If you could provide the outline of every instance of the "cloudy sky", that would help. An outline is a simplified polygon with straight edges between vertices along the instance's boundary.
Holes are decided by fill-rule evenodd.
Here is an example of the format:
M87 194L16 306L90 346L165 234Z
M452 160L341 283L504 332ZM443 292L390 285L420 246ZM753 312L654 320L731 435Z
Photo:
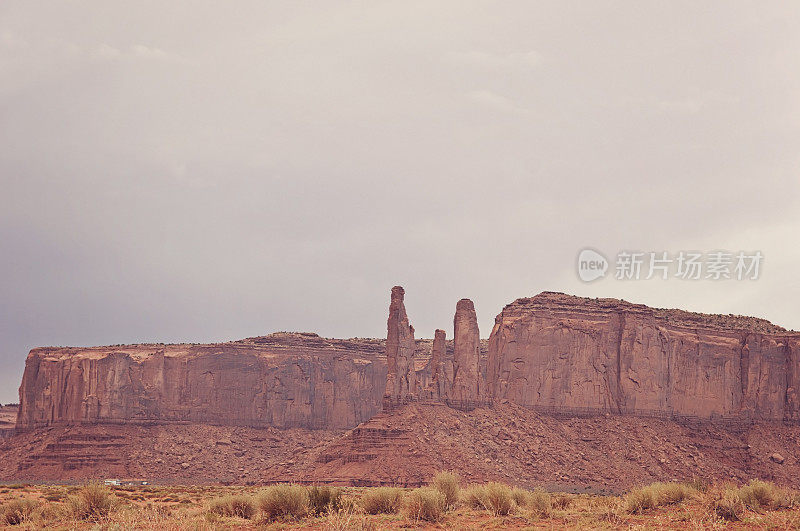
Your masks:
M515 298L551 290L709 312L760 315L788 328L800 329L800 4L793 2L400 2L48 2L5 0L0 9L0 402L15 401L27 351L36 346L227 340L286 330L313 331L333 337L384 336L390 286L405 285L408 311L420 337L431 337L436 326L451 330L456 300L467 296L475 301L483 336L488 336L495 314ZM757 281L616 280L613 273L588 285L576 277L576 255L585 246L600 250L612 260L618 251L760 250L765 258Z

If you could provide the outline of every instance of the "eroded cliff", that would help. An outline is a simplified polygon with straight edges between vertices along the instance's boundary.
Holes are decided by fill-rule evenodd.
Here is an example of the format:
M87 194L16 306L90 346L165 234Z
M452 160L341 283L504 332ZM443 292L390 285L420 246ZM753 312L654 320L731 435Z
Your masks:
M181 421L228 425L321 428L348 428L370 418L380 407L386 372L383 341L372 339L331 340L312 334L280 333L223 344L199 345L187 344L166 345L162 344L85 348L40 348L30 351L20 391L21 404L17 425L19 429L62 423L121 422L162 423ZM428 350L430 342L420 342L420 351Z
M620 413L659 413L702 417L725 416L786 420L798 419L797 389L799 374L800 334L787 331L764 320L748 317L698 314L676 310L661 310L613 299L585 299L548 291L531 298L520 299L505 307L497 318L490 337L487 380L490 396L495 399L507 399L520 405L560 408L587 408Z

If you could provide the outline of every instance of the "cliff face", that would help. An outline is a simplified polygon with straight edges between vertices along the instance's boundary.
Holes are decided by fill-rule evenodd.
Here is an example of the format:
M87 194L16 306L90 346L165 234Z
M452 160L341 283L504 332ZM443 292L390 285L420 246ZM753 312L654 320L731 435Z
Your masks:
M281 334L215 345L144 345L86 348L41 348L30 351L20 391L21 406L16 426L21 429L60 423L98 422L161 422L184 421L231 425L322 428L348 428L368 419L379 410L386 373L383 341L370 339L330 340L311 334Z
M797 386L799 381L800 335L755 318L705 315L673 310L660 310L612 299L587 299L547 292L532 298L520 299L505 307L497 318L490 337L487 381L490 397L529 406L591 408L622 413L639 411L672 413L705 417L716 415L798 420Z

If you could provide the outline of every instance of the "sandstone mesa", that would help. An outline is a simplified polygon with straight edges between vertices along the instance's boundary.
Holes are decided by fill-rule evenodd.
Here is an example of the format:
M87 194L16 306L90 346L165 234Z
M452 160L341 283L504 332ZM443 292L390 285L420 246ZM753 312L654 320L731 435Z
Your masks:
M428 475L428 468L460 464L445 448L456 443L475 459L461 465L467 478L503 477L493 464L551 481L579 481L589 485L595 473L602 485L623 485L639 477L685 476L706 466L712 475L744 476L761 466L774 478L792 483L800 470L791 442L800 440L797 390L800 368L800 333L788 331L760 319L656 309L613 299L588 299L550 292L512 302L498 315L488 341L480 339L474 303L466 298L456 303L452 341L438 328L432 340L417 340L405 308L403 287L392 287L385 339L328 339L306 333L280 333L221 344L157 344L83 348L36 348L29 353L21 387L15 436L7 438L0 449L10 457L0 468L0 478L39 477L64 478L67 470L79 477L100 470L154 475L155 466L134 471L135 446L157 432L162 437L188 432L237 440L236 432L255 441L293 431L302 445L243 443L243 465L233 479L260 481L290 480L356 484L414 484ZM731 421L737 428L716 427L719 440L734 440L717 470L699 460L685 470L673 462L682 452L661 447L657 437L642 439L642 454L662 455L656 465L631 465L630 456L617 456L621 463L617 477L573 465L572 477L553 466L541 468L531 458L548 447L548 452L588 451L579 444L563 442L548 446L565 426L566 417L583 433L603 432L597 425L621 418L621 429L636 440L647 425L694 443L708 421ZM229 476L210 462L199 469L155 445L138 460L171 462L171 476L213 480ZM748 438L761 428L767 422L776 434L763 449ZM116 442L118 457L96 446L98 436ZM521 422L546 431L539 434L515 427ZM479 426L494 415L503 425ZM390 455L401 460L397 468L386 467ZM745 446L747 455L729 451L732 445ZM80 459L79 452L97 453L97 459ZM780 451L782 463L768 457ZM520 453L504 441L516 441ZM687 428L687 422L698 422L699 428ZM458 439L462 433L478 440Z

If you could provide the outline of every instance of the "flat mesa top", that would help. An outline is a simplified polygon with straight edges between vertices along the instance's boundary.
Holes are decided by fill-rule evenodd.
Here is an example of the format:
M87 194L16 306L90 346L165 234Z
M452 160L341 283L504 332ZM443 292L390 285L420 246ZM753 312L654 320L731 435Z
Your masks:
M651 316L666 323L687 327L695 327L725 330L740 330L771 334L784 334L793 332L760 318L729 314L707 314L675 309L655 308L614 298L592 298L580 297L557 292L545 291L533 297L518 299L505 307L503 312L507 314L519 314L539 310L608 313L621 312Z

